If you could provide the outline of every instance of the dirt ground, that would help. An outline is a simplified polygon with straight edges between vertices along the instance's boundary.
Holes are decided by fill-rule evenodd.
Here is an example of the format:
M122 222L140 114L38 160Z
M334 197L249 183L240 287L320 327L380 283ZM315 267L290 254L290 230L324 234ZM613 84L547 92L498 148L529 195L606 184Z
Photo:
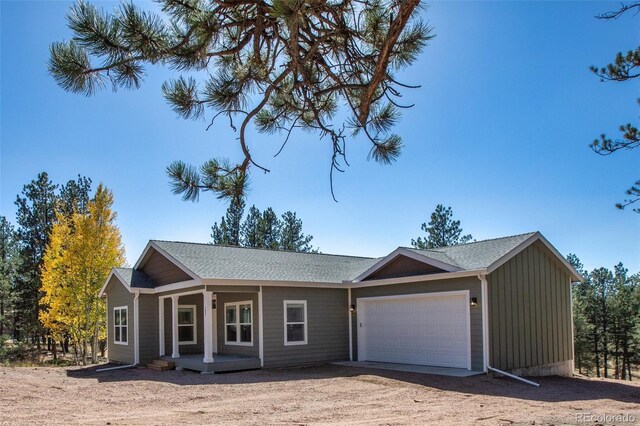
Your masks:
M130 424L298 424L321 423L364 424L558 424L575 423L589 413L595 416L625 415L640 424L640 384L597 379L552 377L539 379L541 386L537 388L507 379L482 376L459 378L326 365L314 367L291 369L272 369L211 375L203 375L187 371L158 372L142 368L96 373L96 367L44 368L0 368L0 424L94 424L107 425ZM598 417L590 417L588 423L594 424Z

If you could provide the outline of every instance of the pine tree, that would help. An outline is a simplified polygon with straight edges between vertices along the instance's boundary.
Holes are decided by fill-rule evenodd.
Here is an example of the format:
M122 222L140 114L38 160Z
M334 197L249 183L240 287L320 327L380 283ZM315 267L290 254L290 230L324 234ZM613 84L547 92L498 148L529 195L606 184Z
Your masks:
M19 256L16 235L13 225L4 216L0 216L0 336L4 335L13 321L13 307L15 300L14 291L16 283L17 270L19 266Z
M273 209L270 207L263 211L260 221L258 224L258 247L268 249L277 250L280 246L280 240L281 224Z
M225 217L221 218L221 224L214 223L211 236L214 244L220 244L238 246L240 243L241 221L244 213L245 203L243 199L238 199L231 202L226 212Z
M78 175L77 180L70 180L65 184L61 186L59 193L59 201L60 203L58 207L65 216L70 217L75 212L86 213L90 199L92 179Z
M260 210L253 205L249 210L246 218L241 226L241 245L244 247L260 247L260 234L259 227L262 216Z
M305 235L302 231L302 220L296 217L296 213L287 210L281 217L280 245L280 249L284 250L300 252L317 252L310 243L314 237L310 235Z
M626 82L640 78L640 46L625 53L617 52L614 62L602 67L590 66L591 71L603 82ZM610 155L617 151L629 151L640 147L640 133L637 126L628 123L619 126L620 137L611 138L603 134L590 145L595 153L605 156ZM631 11L630 16L636 16L640 10L640 2L634 2L627 4L622 4L618 10L601 14L596 18L607 21L614 20ZM625 192L628 198L621 202L616 204L617 208L621 210L640 201L640 180L636 180ZM640 214L640 207L635 207L633 211ZM640 98L636 101L640 104Z
M91 346L92 361L96 361L98 349L98 340L104 339L106 331L105 317L106 309L104 300L98 297L99 290L113 267L120 267L124 262L124 251L119 230L115 224L116 214L112 211L113 194L100 183L93 198L88 204L86 213L75 212L69 217L58 211L42 269L42 290L48 309L40 313L40 318L58 339L65 333L70 335L76 347L80 348L80 359L84 365L88 360L87 348Z
M211 191L221 198L231 199L244 196L250 165L265 170L251 157L246 129L251 122L264 134L282 133L286 145L292 130L299 128L328 138L333 150L331 171L341 170L345 160L346 126L362 136L371 143L370 157L384 165L393 162L401 152L401 137L390 132L400 116L398 99L409 86L398 81L397 73L414 62L431 36L431 29L418 17L419 0L385 1L316 2L279 0L269 2L247 1L242 2L162 0L160 14L141 10L134 2L123 3L115 13L106 13L90 3L78 2L67 15L72 37L70 41L54 43L51 47L49 69L56 82L68 91L92 96L108 82L115 88L140 88L147 66L168 68L177 74L162 86L164 97L178 114L185 118L200 118L210 109L212 120L219 115L226 115L232 128L238 130L238 141L244 157L235 163L225 159L213 159L196 168L177 161L167 169L175 192L187 200L197 201L200 191ZM337 114L341 108L348 114Z
M16 331L21 339L30 335L40 348L40 340L43 330L38 319L40 308L40 289L41 285L40 272L43 262L44 253L49 240L49 235L55 219L55 206L57 198L56 192L57 186L50 181L46 172L41 172L36 179L24 186L22 193L23 197L18 196L16 201L17 209L17 237L19 241L21 262L18 271L15 291L16 299L15 305L16 325Z
M430 249L458 244L466 243L474 239L470 234L466 235L462 235L462 230L459 220L453 220L453 213L451 207L446 208L442 205L438 204L435 210L431 215L428 225L424 222L420 228L428 234L425 238L419 237L411 242L412 246L419 249Z

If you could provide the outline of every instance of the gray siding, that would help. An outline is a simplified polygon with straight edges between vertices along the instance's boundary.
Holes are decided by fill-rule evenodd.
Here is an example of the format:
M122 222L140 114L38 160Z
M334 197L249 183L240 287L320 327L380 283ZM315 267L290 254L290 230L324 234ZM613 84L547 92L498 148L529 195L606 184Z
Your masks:
M481 287L479 279L474 277L464 278L412 283L408 283L360 288L352 289L352 299L351 304L357 305L357 299L363 297L371 297L427 293L462 290L469 290L470 296L478 298L478 305L470 308L471 350L471 364L472 370L482 371L483 367L482 322L482 311L484 304L481 298ZM353 352L354 360L357 360L357 329L358 321L356 312L352 317L352 326Z
M133 296L116 277L112 277L106 288L107 312L107 336L108 358L110 362L116 362L126 364L134 364L134 325ZM128 338L128 345L114 344L114 307L127 306L127 320L128 328L127 332Z
M138 301L139 307L139 338L140 342L139 349L140 364L145 364L149 363L153 360L158 358L159 354L159 346L158 333L159 329L158 322L158 299L156 295L145 294L141 294Z
M203 298L202 294L195 294L191 295L181 296L178 299L178 305L196 305L196 344L179 344L179 350L180 354L200 354L204 353L204 345L203 302ZM172 355L172 299L167 297L164 301L164 323L165 345L165 355ZM158 314L156 309L156 318Z
M365 279L364 281L379 279L403 277L446 272L442 269L436 267L405 256L399 256L377 271Z
M218 348L218 353L229 354L243 355L259 357L259 324L258 295L255 293L217 293L217 326ZM253 339L251 346L229 345L225 344L225 319L224 304L231 302L239 302L242 301L252 301L252 317Z
M493 367L506 370L539 366L572 359L570 296L569 275L565 268L539 240L528 247L488 276L488 286L490 306L489 324L490 334L490 363Z
M348 360L348 298L346 289L306 288L284 287L263 287L264 331L264 363L265 367L300 365L329 362L339 360ZM307 300L307 326L308 330L307 345L284 346L284 300Z
M151 278L160 285L191 280L192 278L169 260L151 247L147 256L148 257L144 264L140 269Z

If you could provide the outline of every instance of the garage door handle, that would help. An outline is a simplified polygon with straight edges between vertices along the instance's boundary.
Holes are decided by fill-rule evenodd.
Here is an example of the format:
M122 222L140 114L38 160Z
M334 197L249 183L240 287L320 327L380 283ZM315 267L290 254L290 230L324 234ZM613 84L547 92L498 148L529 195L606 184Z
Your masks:
M360 322L360 327L362 327L362 322Z

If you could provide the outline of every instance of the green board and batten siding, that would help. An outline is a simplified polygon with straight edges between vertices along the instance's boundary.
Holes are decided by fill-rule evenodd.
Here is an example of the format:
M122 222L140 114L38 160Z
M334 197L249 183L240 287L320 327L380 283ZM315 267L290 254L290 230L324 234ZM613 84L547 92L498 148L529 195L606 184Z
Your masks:
M573 356L571 329L570 294L570 277L567 270L540 241L536 241L490 274L487 279L490 305L489 325L490 337L489 357L491 366L499 369L510 370L544 365L571 360Z

